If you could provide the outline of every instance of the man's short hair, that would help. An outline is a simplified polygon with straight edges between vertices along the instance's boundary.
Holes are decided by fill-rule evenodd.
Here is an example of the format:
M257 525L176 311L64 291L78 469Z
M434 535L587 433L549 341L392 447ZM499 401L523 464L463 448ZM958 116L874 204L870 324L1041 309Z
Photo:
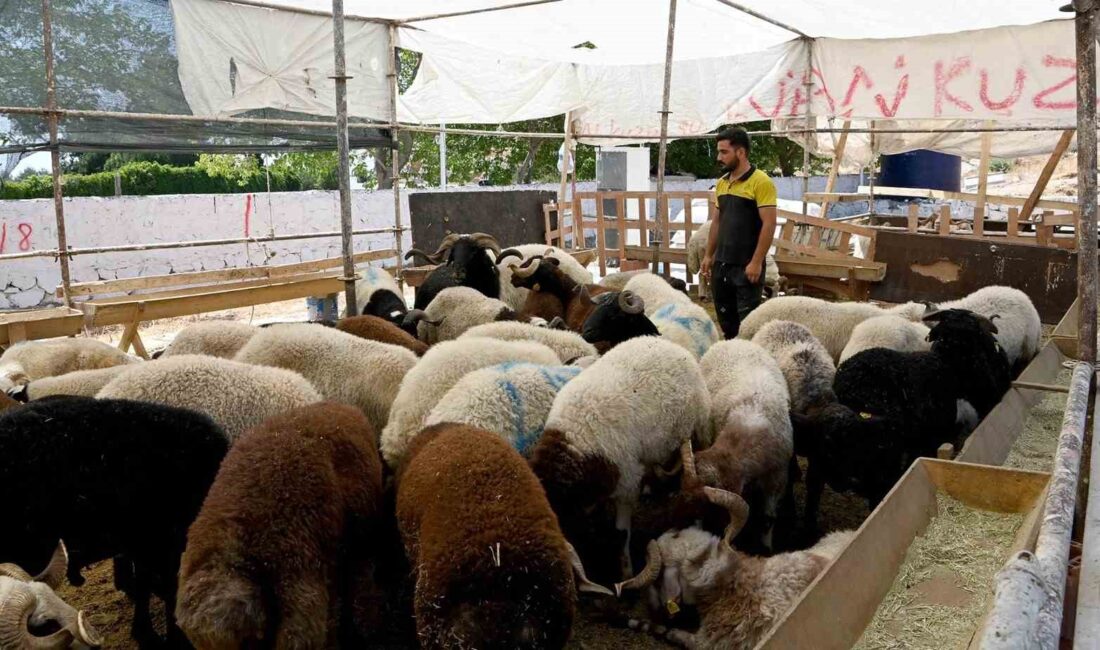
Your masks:
M749 135L745 129L738 127L734 127L721 131L715 141L728 141L733 146L738 146L744 148L747 153L751 151Z

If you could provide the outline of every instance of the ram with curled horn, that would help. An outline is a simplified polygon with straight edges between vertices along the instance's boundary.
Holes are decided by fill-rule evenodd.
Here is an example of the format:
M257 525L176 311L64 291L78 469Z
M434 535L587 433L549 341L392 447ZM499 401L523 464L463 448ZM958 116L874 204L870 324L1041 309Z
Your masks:
M429 254L419 248L413 248L406 255L406 260L417 255L430 263L439 265L429 273L417 291L414 307L423 310L441 290L458 286L468 286L491 298L498 298L500 294L499 270L493 259L502 253L499 243L492 235L480 232L469 234L450 233L444 238L434 253Z
M605 293L588 301L592 304L580 330L585 339L602 351L606 351L630 339L642 336L660 336L657 326L645 315L646 303L642 297L629 290L622 291Z
M61 585L67 571L68 555L63 543L59 543L46 569L34 578L16 564L0 564L0 648L16 650L47 650L97 647L103 644L102 637L87 620L83 611L78 611L62 600L54 591ZM36 629L59 628L49 635L36 635Z

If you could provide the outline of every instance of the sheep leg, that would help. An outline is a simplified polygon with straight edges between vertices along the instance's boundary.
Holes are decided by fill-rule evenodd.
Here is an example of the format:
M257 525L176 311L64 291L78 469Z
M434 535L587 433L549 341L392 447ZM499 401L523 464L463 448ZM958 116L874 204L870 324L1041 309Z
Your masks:
M329 588L319 567L310 567L319 573L286 575L280 578L277 590L280 615L280 622L273 647L282 648L302 647L303 640L314 639L326 639L330 631Z
M630 548L631 532L631 523L632 509L630 505L620 501L616 503L616 529L625 533L624 551L622 557L622 574L625 579L634 574Z
M153 625L150 609L152 594L149 578L146 571L135 566L128 560L124 560L132 571L128 576L130 590L126 593L132 601L134 610L131 626L131 636L137 641L139 648L158 648L163 645L163 641Z
M817 517L821 498L825 484L825 477L820 465L821 460L810 458L808 464L806 479L806 499L803 522L806 534L811 535L817 530Z
M697 638L697 634L678 629L671 629L665 635L666 640L683 648L690 650L694 650L703 647Z

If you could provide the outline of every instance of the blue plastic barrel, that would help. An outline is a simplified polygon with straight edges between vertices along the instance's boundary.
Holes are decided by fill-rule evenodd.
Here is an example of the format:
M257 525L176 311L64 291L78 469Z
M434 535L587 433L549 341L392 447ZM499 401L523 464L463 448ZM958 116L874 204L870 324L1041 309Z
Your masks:
M916 150L910 152L882 156L881 169L877 183L882 186L932 189L958 192L961 188L961 157L928 150Z
M330 297L306 297L308 320L312 321L329 320L336 320L338 312L337 299L334 296Z

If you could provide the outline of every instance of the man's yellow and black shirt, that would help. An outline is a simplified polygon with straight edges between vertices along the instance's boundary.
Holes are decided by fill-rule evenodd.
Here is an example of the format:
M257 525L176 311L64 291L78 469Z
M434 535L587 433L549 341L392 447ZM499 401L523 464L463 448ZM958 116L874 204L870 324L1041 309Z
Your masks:
M751 166L744 174L737 178L731 178L729 173L718 179L716 187L716 204L720 217L718 241L715 256L715 261L738 266L745 266L750 262L756 248L762 227L758 209L777 206L777 191L768 175Z

